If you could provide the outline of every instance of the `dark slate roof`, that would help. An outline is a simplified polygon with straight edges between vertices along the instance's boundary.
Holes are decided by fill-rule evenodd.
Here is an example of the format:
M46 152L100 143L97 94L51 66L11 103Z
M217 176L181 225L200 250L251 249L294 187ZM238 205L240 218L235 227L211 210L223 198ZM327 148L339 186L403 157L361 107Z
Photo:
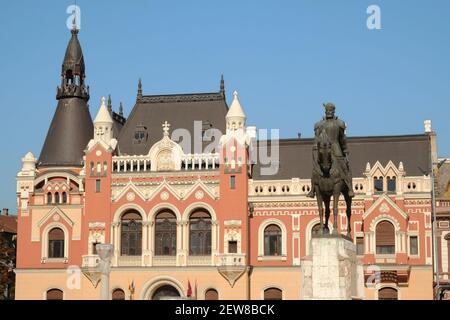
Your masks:
M57 99L59 101L38 161L38 166L82 166L84 151L89 141L93 136L93 125L90 113L87 104L89 97L88 89L84 85L84 76L85 68L82 50L77 35L79 30L73 29L71 32L71 38L68 43L62 67L62 75L64 80L66 70L72 70L72 73L81 76L82 84L74 84L62 83L61 88L58 88Z
M48 166L82 166L84 151L89 141L93 136L93 125L90 113L85 100L78 98L66 98L60 100L48 131L47 136L40 155L38 163L38 167Z
M114 137L118 137L120 134L121 130L123 127L126 121L126 119L121 115L113 111L112 110L113 128L113 135Z
M194 121L202 121L204 128L210 127L219 129L224 134L226 126L225 119L228 109L225 99L225 95L223 91L213 93L184 94L164 95L154 95L138 97L137 101L119 136L119 148L120 154L135 155L140 155L148 153L153 144L162 139L163 135L162 125L166 120L170 125L170 133L179 128L186 128L191 134L191 152L193 152L194 128ZM136 143L135 136L136 130L145 130L148 135L147 139L142 143Z
M422 134L420 135L386 136L360 137L351 137L347 138L349 150L349 159L353 176L358 177L362 176L368 161L372 166L378 161L384 166L391 160L397 167L402 161L407 175L414 176L421 176L423 174L419 167L425 170L430 169L429 144L429 139L428 135ZM312 167L312 147L313 139L281 139L279 147L280 157L280 165L278 173L273 176L261 176L261 166L259 163L254 166L253 179L258 180L271 180L297 178L306 179L311 177ZM268 149L270 154L270 146Z

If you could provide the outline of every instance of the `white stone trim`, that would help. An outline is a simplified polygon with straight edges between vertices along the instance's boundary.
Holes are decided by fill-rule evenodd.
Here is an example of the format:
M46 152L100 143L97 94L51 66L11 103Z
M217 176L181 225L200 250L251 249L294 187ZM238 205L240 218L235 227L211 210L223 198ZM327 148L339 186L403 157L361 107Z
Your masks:
M117 202L119 200L123 197L127 195L130 191L132 191L137 195L144 201L146 201L147 200L145 196L134 184L131 180L124 186L124 187L112 200L113 202Z
M196 202L191 204L184 210L184 211L182 215L182 220L185 221L189 221L189 217L192 212L196 209L205 209L210 213L212 222L217 220L217 216L213 207L207 203L203 202Z
M82 186L82 179L79 178L73 174L66 172L49 172L39 177L35 180L34 181L34 186L35 186L41 182L56 177L62 178L60 177L66 178L67 181L71 180L77 184L79 188ZM59 168L62 169L64 168ZM81 193L81 188L80 191Z
M42 232L41 251L41 261L45 261L45 263L50 262L67 262L69 255L69 231L65 225L59 222L52 222L45 227ZM60 228L64 233L64 258L57 258L53 259L48 257L48 247L49 243L48 234L54 228Z
M148 221L148 217L144 209L140 206L134 203L127 203L118 208L114 213L113 222L120 222L121 220L121 216L126 210L133 209L137 210L141 215L143 223L144 221Z
M417 258L421 257L420 256L421 248L421 238L419 234L419 231L415 230L413 231L408 231L407 236L407 251L408 257ZM411 254L410 249L410 237L413 236L417 237L417 254L413 255Z
M285 225L280 219L270 218L265 220L259 225L258 234L258 260L262 259L263 260L280 260L280 258L287 258L287 229ZM264 232L265 228L272 224L274 224L280 227L282 234L281 240L282 252L281 256L264 256Z
M75 223L58 207L54 207L42 218L41 219L37 224L37 225L39 228L48 221L51 217L51 216L55 214L55 213L60 215L66 223L72 227L73 227Z
M396 253L404 252L402 244L404 237L404 232L400 232L400 224L395 218L390 215L386 214L381 214L374 219L371 224L369 229L373 234L373 252L377 258L395 258ZM378 224L383 221L387 221L393 224L395 233L394 237L395 241L395 247L394 254L377 254L376 249L376 228Z
M362 219L366 220L379 205L384 201L386 201L389 205L393 207L393 209L399 213L404 219L408 219L408 215L387 195L386 194L382 194L370 207L367 211L363 213Z
M181 282L174 278L169 276L159 276L150 280L143 284L140 296L141 301L142 300L150 300L155 291L156 290L163 285L170 285L177 289L179 292L181 297L185 297L185 291L184 287L181 283Z

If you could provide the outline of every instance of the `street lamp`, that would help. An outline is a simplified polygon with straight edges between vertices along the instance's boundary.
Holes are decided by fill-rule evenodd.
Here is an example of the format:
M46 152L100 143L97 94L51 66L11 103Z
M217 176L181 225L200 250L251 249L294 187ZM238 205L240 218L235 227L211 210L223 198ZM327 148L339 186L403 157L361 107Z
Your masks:
M109 285L110 265L113 254L114 248L113 244L97 244L96 247L97 252L100 258L99 268L101 273L101 300L109 300Z

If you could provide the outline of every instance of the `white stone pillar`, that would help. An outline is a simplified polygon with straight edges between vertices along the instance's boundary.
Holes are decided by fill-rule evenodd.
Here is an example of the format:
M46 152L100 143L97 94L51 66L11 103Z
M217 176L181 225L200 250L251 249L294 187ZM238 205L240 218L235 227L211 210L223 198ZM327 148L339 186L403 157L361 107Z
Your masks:
M338 300L363 299L364 280L363 269L357 259L356 254L356 245L351 241L340 236L325 236L323 237L312 237L310 247L310 255L304 258L301 265L302 287L301 298L308 300Z

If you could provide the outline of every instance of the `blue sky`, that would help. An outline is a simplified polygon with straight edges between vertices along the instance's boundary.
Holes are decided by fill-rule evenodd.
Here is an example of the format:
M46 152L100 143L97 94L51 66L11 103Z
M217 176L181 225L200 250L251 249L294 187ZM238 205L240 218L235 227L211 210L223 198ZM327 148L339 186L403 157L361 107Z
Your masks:
M347 122L349 136L414 134L423 132L423 121L430 118L438 135L440 156L450 156L449 104L450 100L450 0L385 1L379 0L300 0L286 1L244 0L136 1L77 0L81 9L81 30L79 36L84 52L87 71L87 81L91 89L91 113L94 117L102 95L112 94L114 108L123 100L126 116L130 112L136 97L137 78L142 77L144 94L203 92L218 91L221 73L225 76L228 102L234 89L239 91L241 102L247 114L249 125L256 125L260 128L280 128L281 137L312 136L314 122L322 117L322 102L332 101L336 104L338 116ZM55 97L63 57L70 34L66 27L66 8L75 1L52 0L32 1L16 0L1 3L0 12L0 104L2 115L0 142L2 163L0 167L0 207L8 207L15 212L15 176L21 165L21 157L31 150L38 157L57 103ZM381 10L382 30L367 30L367 6L377 4Z

